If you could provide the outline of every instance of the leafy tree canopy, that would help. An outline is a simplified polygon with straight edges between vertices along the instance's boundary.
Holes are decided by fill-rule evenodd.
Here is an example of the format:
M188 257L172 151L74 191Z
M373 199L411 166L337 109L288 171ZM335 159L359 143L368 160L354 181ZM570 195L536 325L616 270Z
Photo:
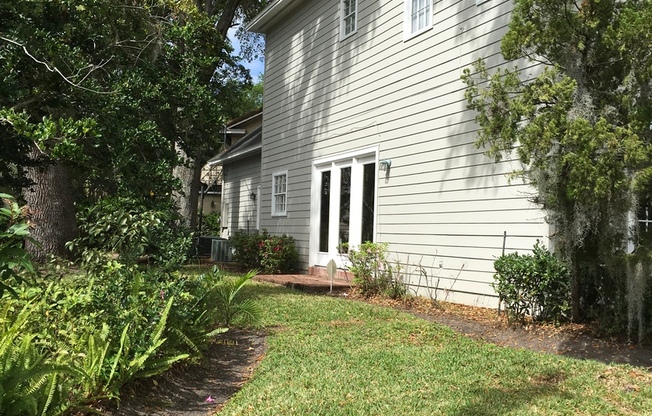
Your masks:
M179 143L188 154L195 155L214 152L220 136L217 131L231 115L229 102L250 82L248 73L240 64L217 27L226 5L218 2L172 1L115 1L103 0L17 1L1 0L0 12L0 123L3 145L0 151L0 178L5 186L15 190L26 185L25 169L36 164L63 162L77 168L79 185L96 197L117 192L141 196L168 194L174 182L170 175L171 167L178 162L171 143ZM259 1L236 1L235 16L243 16L261 6Z

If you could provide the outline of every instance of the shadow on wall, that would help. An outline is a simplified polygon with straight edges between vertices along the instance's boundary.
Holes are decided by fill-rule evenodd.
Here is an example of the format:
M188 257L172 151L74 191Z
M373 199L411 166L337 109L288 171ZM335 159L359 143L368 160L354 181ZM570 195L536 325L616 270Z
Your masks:
M306 270L309 248L311 174L312 161L338 151L333 149L343 138L331 135L333 126L344 121L353 110L344 113L341 109L350 100L349 93L350 77L367 43L373 41L372 35L379 13L377 2L358 2L360 7L357 33L340 41L340 15L338 2L322 0L306 3L285 23L267 35L267 47L268 51L265 93L265 135L270 134L263 143L262 190L262 227L274 234L287 233L295 238L302 263L300 267ZM271 189L268 180L274 172L287 169L289 174L288 187L288 214L284 217L270 217Z

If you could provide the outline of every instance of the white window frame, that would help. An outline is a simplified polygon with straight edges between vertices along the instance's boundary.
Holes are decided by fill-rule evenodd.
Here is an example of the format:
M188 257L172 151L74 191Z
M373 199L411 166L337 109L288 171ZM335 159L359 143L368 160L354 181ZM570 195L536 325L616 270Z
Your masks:
M272 174L272 189L271 208L272 216L287 216L287 212L288 200L287 196L288 194L288 171L287 170L283 171L279 171ZM277 192L276 180L280 177L285 177L285 188L283 192ZM277 210L277 197L283 196L284 200L282 210Z
M343 40L353 35L357 32L358 10L358 0L350 0L353 7L353 12L348 15L345 15L345 0L340 0L340 40ZM346 33L346 18L352 16L353 16L353 28L350 33Z
M413 3L420 0L404 0L405 7L404 16L404 41L408 40L424 32L430 30L433 26L433 22L434 8L433 0L424 0L426 1L429 12L426 13L426 22L424 26L413 31L412 23L413 9Z

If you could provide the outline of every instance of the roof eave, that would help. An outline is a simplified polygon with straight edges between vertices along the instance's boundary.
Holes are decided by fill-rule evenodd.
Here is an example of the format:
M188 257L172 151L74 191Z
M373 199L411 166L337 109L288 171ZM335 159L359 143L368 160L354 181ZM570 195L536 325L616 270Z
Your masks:
M248 156L256 153L261 150L263 144L259 144L254 146L247 148L242 151L238 152L228 155L224 158L220 158L213 161L209 161L207 164L210 166L218 165L222 165Z
M245 27L247 31L258 33L267 33L267 32L271 26L270 24L278 18L291 10L296 5L303 0L274 0L249 22Z

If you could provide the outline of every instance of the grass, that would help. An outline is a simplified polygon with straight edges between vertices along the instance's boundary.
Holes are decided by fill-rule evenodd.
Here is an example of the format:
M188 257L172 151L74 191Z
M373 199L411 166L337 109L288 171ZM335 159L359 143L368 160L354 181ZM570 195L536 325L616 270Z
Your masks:
M647 372L627 366L609 366L599 363L500 347L468 339L447 328L396 310L332 297L311 295L266 284L257 284L247 288L264 310L264 323L269 334L267 352L251 381L226 404L220 415L497 415L637 415L652 414L652 376Z

